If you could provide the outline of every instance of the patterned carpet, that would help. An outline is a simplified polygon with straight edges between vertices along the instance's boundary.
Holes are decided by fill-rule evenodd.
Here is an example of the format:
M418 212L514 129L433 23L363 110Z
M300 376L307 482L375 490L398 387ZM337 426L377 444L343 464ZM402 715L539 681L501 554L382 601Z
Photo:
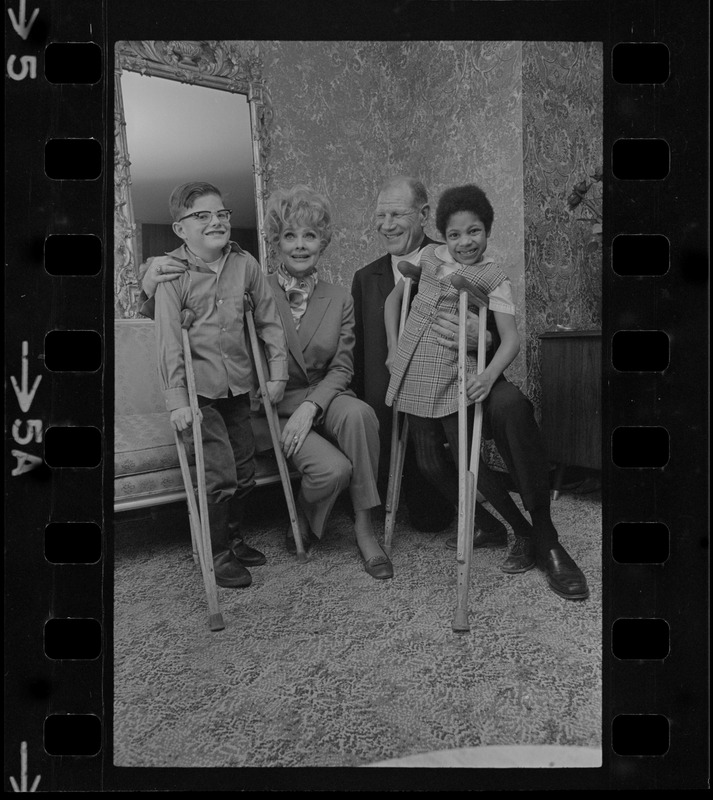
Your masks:
M455 600L455 555L443 543L456 529L436 534L417 533L399 516L392 555L396 576L390 581L374 581L364 571L352 537L348 506L337 505L327 534L301 566L283 546L287 518L283 498L271 488L253 494L247 539L267 554L269 564L252 569L253 585L245 590L218 589L226 630L211 633L207 625L207 608L199 571L192 561L187 523L180 505L156 511L155 518L118 518L115 533L114 678L114 764L135 767L266 767L357 766L424 752L487 745L526 744L598 747L601 742L601 502L600 492L565 492L553 504L553 518L566 547L587 575L592 596L585 602L564 601L549 590L541 570L509 576L499 570L505 550L475 550L470 593L470 635L457 635L450 630Z

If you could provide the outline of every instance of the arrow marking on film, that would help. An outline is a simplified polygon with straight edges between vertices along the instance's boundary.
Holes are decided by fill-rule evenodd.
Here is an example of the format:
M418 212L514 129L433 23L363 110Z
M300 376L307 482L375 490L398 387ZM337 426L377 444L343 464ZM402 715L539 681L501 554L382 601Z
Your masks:
M14 792L35 792L40 781L41 776L37 775L34 780L32 785L28 791L27 784L27 744L24 740L21 744L21 772L20 785L18 786L17 781L11 775L9 779L12 785Z
M30 32L32 26L39 13L39 8L36 7L28 23L26 17L26 0L20 0L18 14L16 17L13 10L8 7L8 12L13 27L23 40L26 40Z
M19 403L20 407L23 412L27 412L31 405L36 391L41 380L42 376L37 376L31 390L28 391L28 341L22 341L22 361L21 386L19 386L14 376L10 376L11 381Z

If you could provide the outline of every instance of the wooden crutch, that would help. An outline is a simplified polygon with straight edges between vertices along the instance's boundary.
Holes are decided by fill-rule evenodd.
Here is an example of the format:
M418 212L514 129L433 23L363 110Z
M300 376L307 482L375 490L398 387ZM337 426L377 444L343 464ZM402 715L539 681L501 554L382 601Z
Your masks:
M184 355L184 362L192 420L198 493L198 506L196 506L195 491L190 473L183 436L183 432L174 431L180 466L186 492L194 557L198 557L209 607L209 626L211 631L223 630L225 626L218 602L210 534L201 425L202 416L198 404L194 372L187 327L189 327L195 315L189 311L183 311L182 316L182 340Z
M384 551L389 556L391 555L392 541L399 502L404 461L408 438L408 419L405 414L400 414L394 404L392 411L392 425L389 472L389 477L385 507ZM412 283L419 280L421 272L421 267L403 260L398 263L397 267L404 277L404 290L402 301L399 324L399 336L402 334L408 314Z
M457 543L457 601L452 627L454 632L465 633L470 631L468 619L468 597L471 564L474 520L482 431L482 404L475 403L474 417L469 466L468 462L467 433L468 429L466 384L467 376L467 317L469 301L478 306L479 324L477 372L481 373L485 366L485 351L488 299L486 295L470 285L462 275L453 274L450 281L459 292L458 380L458 437L459 461L458 465L459 483L458 532Z
M281 446L279 420L276 407L271 403L267 389L266 371L267 367L264 350L258 339L253 314L253 300L247 292L244 297L244 314L247 325L251 348L263 404L286 501L296 548L297 560L305 564L307 559L300 532L296 506L293 493L288 466Z

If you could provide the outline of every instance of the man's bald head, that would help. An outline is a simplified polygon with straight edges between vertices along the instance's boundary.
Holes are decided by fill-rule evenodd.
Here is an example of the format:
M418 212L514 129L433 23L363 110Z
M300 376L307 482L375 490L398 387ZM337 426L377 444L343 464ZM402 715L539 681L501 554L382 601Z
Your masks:
M412 199L412 203L414 207L420 207L429 203L427 190L424 184L420 181L408 175L398 175L390 178L382 185L379 195L390 189L406 188L410 191Z

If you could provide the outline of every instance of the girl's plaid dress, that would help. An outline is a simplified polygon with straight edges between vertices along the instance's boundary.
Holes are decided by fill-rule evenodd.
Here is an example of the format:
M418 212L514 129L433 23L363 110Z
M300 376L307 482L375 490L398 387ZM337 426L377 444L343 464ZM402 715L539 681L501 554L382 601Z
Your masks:
M438 312L459 313L459 292L451 285L450 274L460 274L487 295L508 278L494 262L487 257L476 265L460 265L455 269L434 254L438 245L430 245L422 251L420 262L422 270L417 294L412 304L398 347L398 352L393 365L386 400L388 406L395 404L399 411L422 417L437 418L457 412L458 404L457 376L457 352L438 343L433 324ZM469 353L467 357L467 370L475 372L477 368L477 359ZM442 264L446 266L447 274L443 274Z

